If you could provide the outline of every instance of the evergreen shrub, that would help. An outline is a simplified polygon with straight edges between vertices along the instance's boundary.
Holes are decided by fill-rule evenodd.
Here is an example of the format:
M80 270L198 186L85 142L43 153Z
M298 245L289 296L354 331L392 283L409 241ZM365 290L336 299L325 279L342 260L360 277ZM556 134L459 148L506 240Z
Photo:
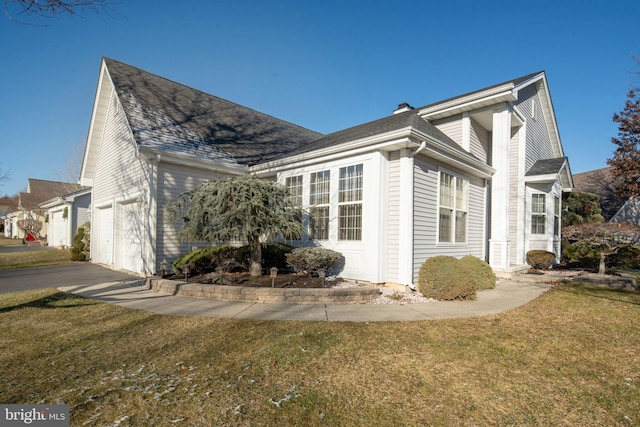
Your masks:
M419 274L418 288L423 295L428 298L433 298L437 300L471 300L476 298L476 284L472 272L466 264L454 257L450 256L435 256L426 260L421 267Z
M250 249L248 245L238 247L234 247L227 245L221 245L205 248L200 248L185 254L178 258L172 263L172 267L175 274L182 274L182 269L184 265L188 265L193 273L198 274L203 274L215 271L216 267L222 267L225 272L231 271L234 267L239 267L243 269L248 269ZM290 245L279 243L266 244L262 249L263 265L267 268L276 267L280 270L287 269L287 264L285 254L294 249Z
M70 251L71 253L71 261L85 261L89 260L90 236L90 223L88 222L78 228L77 232L73 239L73 244Z
M461 262L467 266L470 270L475 282L477 290L495 289L496 281L496 276L490 265L486 262L472 255L468 255L460 259Z
M541 270L548 270L552 267L555 262L556 256L554 253L548 251L542 250L529 250L526 255L526 260L529 265L534 269Z
M308 274L322 268L328 270L339 261L341 260L342 254L333 250L317 247L308 247L304 248L297 248L286 254L286 260L288 264L298 271Z

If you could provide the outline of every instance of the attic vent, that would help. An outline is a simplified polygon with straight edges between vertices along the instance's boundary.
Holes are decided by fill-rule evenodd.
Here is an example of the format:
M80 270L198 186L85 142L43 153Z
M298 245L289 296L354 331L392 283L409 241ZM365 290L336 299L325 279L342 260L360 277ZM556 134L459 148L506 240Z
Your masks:
M414 109L414 107L407 103L401 103L400 105L399 103L397 109L392 113L396 114L411 110L412 109Z

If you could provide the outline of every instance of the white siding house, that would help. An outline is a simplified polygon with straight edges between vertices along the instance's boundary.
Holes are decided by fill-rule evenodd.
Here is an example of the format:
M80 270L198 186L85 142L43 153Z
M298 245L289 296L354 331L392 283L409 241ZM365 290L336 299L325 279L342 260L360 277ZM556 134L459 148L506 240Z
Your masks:
M200 243L178 241L175 226L164 221L163 205L204 180L239 174L253 174L266 179L274 179L293 190L308 213L303 219L304 233L294 246L323 246L343 253L340 274L344 277L377 283L414 284L423 261L435 255L474 256L488 261L496 271L508 273L524 267L527 250L541 248L559 253L560 192L572 187L571 173L561 145L544 71L419 108L404 105L387 117L327 135L323 135L187 87L106 57L102 62L83 166L81 183L93 186L92 219L92 261L144 275L156 273L162 260L171 261Z
M85 223L90 221L91 188L87 187L78 191L53 198L41 203L40 207L47 210L48 216L48 227L47 240L48 246L65 247L69 247L73 245L73 238L76 234L79 227Z

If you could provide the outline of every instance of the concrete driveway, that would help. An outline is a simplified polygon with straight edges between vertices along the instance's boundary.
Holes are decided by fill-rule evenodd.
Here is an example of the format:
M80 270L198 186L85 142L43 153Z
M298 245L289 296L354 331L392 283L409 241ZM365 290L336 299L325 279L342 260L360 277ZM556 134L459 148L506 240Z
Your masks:
M126 273L112 270L95 264L87 263L78 263L65 265L44 267L4 270L0 270L0 294L18 291L57 287L76 286L80 287L94 285L109 282L119 282L135 280L141 278Z

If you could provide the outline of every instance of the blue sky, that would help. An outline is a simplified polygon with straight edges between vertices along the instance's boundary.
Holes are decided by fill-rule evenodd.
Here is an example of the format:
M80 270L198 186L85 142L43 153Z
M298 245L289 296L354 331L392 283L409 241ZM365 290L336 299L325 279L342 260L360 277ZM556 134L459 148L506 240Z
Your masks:
M611 115L623 108L628 88L640 83L633 73L640 70L631 55L640 55L640 1L495 1L487 3L462 0L454 2L408 1L248 1L209 1L121 0L112 13L85 11L81 17L59 16L52 19L22 18L33 25L17 24L0 14L0 167L12 177L1 185L0 196L25 190L28 178L56 180L67 179L67 164L75 148L85 144L102 55L110 57L209 93L323 133L332 132L389 115L403 101L418 107L545 69L563 145L574 174L603 167L615 147L609 140L618 133Z

